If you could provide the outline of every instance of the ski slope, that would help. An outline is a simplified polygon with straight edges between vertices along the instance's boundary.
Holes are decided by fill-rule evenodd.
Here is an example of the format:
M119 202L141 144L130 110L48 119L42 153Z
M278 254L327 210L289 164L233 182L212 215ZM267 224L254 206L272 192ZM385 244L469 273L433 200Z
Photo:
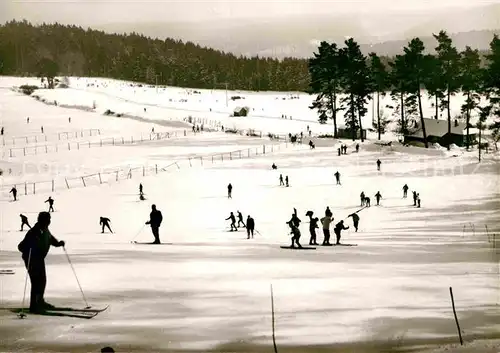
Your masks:
M0 198L0 269L15 269L15 275L0 275L1 307L20 307L24 288L25 272L17 247L25 232L19 232L20 212L28 216L32 224L50 194L55 200L51 229L55 237L64 241L88 303L97 307L111 304L109 309L91 320L29 316L23 321L7 310L0 310L0 351L59 351L88 352L109 345L122 352L225 349L234 352L249 352L272 349L270 284L274 290L277 347L301 346L303 351L317 352L322 347L349 347L363 351L386 351L395 347L456 342L456 329L449 297L449 287L453 287L458 315L465 339L497 338L500 331L498 249L494 248L493 234L500 234L500 199L498 154L488 154L480 165L475 151L449 151L398 146L382 147L369 140L354 154L352 141L331 141L311 150L306 146L294 146L264 155L189 167L186 158L260 146L271 141L219 132L193 134L131 146L111 146L1 159L0 169L11 168L14 173L0 177L5 184L83 174L121 166L185 161L179 170L96 186L21 196L12 203L5 188ZM225 107L224 91L196 93L171 87L157 94L154 88L140 89L122 81L72 78L70 89L35 91L42 99L58 101L58 106L48 105L9 90L30 80L0 77L0 115L8 137L40 134L42 124L46 134L81 129L100 129L102 137L148 134L154 125L156 131L191 131L184 119L190 115L232 127L278 133L305 133L307 124L316 134L332 127L316 124L303 99L281 100L291 93L228 92L232 95L244 95L262 115L245 118L228 118L232 106ZM350 217L345 222L351 228L343 233L342 242L357 245L352 247L318 247L313 251L292 251L279 248L290 243L287 224L295 206L299 212L303 246L309 239L306 211L313 210L320 219L329 205L335 218L334 224L359 209L359 195L362 190L372 199L372 207L360 210L360 230L354 233ZM59 306L86 306L62 248L52 248L46 260L48 278L46 300ZM161 240L173 245L134 245L130 240L152 241L153 237L144 222L148 220L151 204L156 204L165 217L160 231ZM257 235L248 241L243 230L229 233L228 213L239 211L256 219ZM109 217L114 234L100 234L99 216ZM411 191L417 189L423 202L421 209L412 206ZM128 114L132 118L120 118L101 115L107 109ZM279 187L278 174L289 175L291 188ZM65 108L60 105L94 106L95 112ZM348 144L348 155L336 156L339 142ZM138 185L142 182L147 200L140 202L138 196ZM409 199L402 199L402 187L406 182L410 188ZM225 197L228 182L233 184L233 199ZM340 171L342 186L335 185L333 173ZM384 197L377 207L374 195L378 190ZM375 160L382 160L382 170L377 173ZM293 115L293 120L280 119L281 114ZM324 238L318 228L318 243ZM269 168L274 161L279 170ZM185 98L187 102L168 102ZM201 94L197 103L190 100Z

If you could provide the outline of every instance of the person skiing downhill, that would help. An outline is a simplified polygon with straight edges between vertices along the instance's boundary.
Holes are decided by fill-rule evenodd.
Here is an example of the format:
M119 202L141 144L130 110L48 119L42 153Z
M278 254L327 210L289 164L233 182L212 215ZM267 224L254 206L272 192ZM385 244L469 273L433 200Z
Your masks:
M321 220L324 237L323 243L322 244L323 246L327 245L331 245L330 242L330 225L333 220L332 216L326 215Z
M252 239L253 239L255 227L255 222L253 218L249 215L248 214L246 226L247 232L247 239L250 239L250 235Z
M49 211L47 212L54 212L53 203L54 205L54 200L50 197L44 202L47 203L48 201L49 207Z
M380 200L382 197L382 196L379 191L375 194L375 197L377 202L377 206L379 206Z
M334 229L334 231L336 235L336 245L340 245L341 233L342 230L346 230L350 228L344 226L344 221L342 220L338 223L337 223Z
M230 231L237 231L236 223L236 219L233 213L234 212L231 212L229 217L224 220L231 220L231 225L230 223L231 228Z
M406 183L403 187L403 198L407 198L407 193L409 188L407 184Z
M150 225L154 236L154 240L153 244L160 244L159 229L161 225L163 219L162 214L158 209L157 211L156 205L153 204L151 207L152 210L150 214L150 220L145 223L146 225Z
M355 229L355 233L356 232L358 231L358 227L360 218L358 214L357 213L353 213L348 216L348 217L352 217L353 221L353 225Z
M102 232L100 233L104 233L105 229L106 226L112 234L114 232L111 230L109 222L110 222L110 219L105 217L100 217L100 224L102 227Z
M232 191L233 187L230 182L227 187L228 197L229 198L233 199L232 198Z
M336 179L336 183L337 185L341 185L340 178L340 174L337 170L336 173L334 175Z
M380 171L381 167L381 163L382 163L379 158L376 163L377 165L377 170Z
M14 188L13 186L9 193L13 193L12 194L15 202L17 199L17 189L14 185Z
M246 229L246 226L243 220L243 216L240 211L237 211L238 222L237 227L238 229L240 226L240 222Z
M20 213L21 223L21 230L19 231L23 231L23 228L25 224L29 229L33 228L29 225L28 219L25 215L21 214Z
M66 246L64 241L59 241L53 236L48 228L51 222L51 217L49 212L40 212L38 216L37 222L26 234L24 238L18 245L18 249L22 254L22 258L29 275L31 283L31 291L29 311L33 313L43 313L45 310L54 308L54 306L45 302L44 295L47 282L45 264L45 258L49 252L50 246L61 247Z

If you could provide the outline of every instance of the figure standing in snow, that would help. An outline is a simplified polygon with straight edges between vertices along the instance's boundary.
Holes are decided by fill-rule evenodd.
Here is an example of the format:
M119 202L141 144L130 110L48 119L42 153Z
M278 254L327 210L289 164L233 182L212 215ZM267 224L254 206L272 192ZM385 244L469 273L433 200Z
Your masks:
M344 221L342 220L338 223L337 223L334 229L334 231L336 235L336 245L340 245L341 233L342 230L346 230L350 228L344 226Z
M305 214L310 218L310 224L309 228L310 232L310 238L309 245L319 245L317 244L316 235L316 228L319 228L317 222L318 224L319 219L317 217L313 218L313 211L309 211Z
M139 188L140 195L143 195L143 187L142 183L140 183Z
M371 207L371 201L369 197L365 197L364 199L365 205L365 207Z
M0 135L2 135L3 137L4 133L4 128L3 126L0 130Z
M153 204L151 207L152 210L150 214L150 220L145 223L146 225L150 225L155 239L153 243L154 244L160 244L159 229L161 225L163 219L162 214L158 209L157 211L156 205Z
M288 222L287 223L289 226L290 227L292 236L291 241L291 248L295 248L295 244L297 244L298 248L302 248L302 247L299 241L300 241L301 234L299 229L292 220L294 216L297 217L295 216L297 215L292 215L292 219Z
M297 211L294 207L294 212L291 219L290 218L290 222L292 222L295 226L296 227L298 228L300 225L301 221L298 217L297 215Z
M418 196L416 191L411 192L413 193L413 199L414 203L413 206L416 206L417 204L417 200Z
M365 206L365 193L363 192L361 192L360 196L361 202L361 206Z
M377 165L377 170L380 171L381 167L381 163L382 163L379 158L376 163Z
M333 216L333 214L330 209L328 205L325 211L325 215L331 217Z
M233 187L230 182L227 187L228 197L229 198L233 199L232 198L232 191Z
M277 169L277 167L275 163L272 164L272 169L275 170Z
M247 239L250 239L250 235L252 239L253 239L255 227L255 222L253 218L249 215L248 214L246 226L247 232Z
M353 213L348 216L348 217L352 217L353 221L353 225L355 229L355 233L356 232L358 231L358 227L360 218L358 214L357 213Z
M285 184L284 183L282 174L280 174L279 178L280 186L284 186Z
M337 152L338 150L338 156L341 156L341 148L338 148Z
M289 179L287 175L285 178L285 181L286 187L289 187Z
M375 197L377 202L377 206L379 206L380 200L382 197L382 196L379 191L375 194Z
M29 116L28 118L27 116L27 124L29 124L30 120Z
M356 144L355 149L356 147L356 153L359 153L359 146L360 148L359 144Z
M104 233L105 229L106 226L112 234L113 233L110 227L110 223L109 225L110 219L105 217L100 217L100 224L102 227L102 232L100 233Z
M229 217L224 220L231 220L231 222L230 227L231 227L230 231L237 231L236 223L236 219L233 213L234 212L231 212Z
M409 188L407 184L406 183L403 187L403 198L407 198L407 192Z
M242 227L246 227L245 222L244 224L242 213L239 211L237 211L238 222L237 227L238 228L240 227L240 223L244 226Z
M71 123L71 117L68 118L69 123Z
M421 206L421 200L419 194L417 194L417 208L420 208Z
M44 133L44 129L42 125L41 127L41 133L43 134Z
M26 234L24 238L18 245L18 250L22 253L22 257L29 275L31 283L31 287L30 306L29 311L33 313L42 313L46 310L55 308L53 306L44 301L44 294L47 282L45 264L45 258L48 253L51 246L60 247L65 245L65 241L58 241L51 233L48 228L51 222L51 217L49 212L39 212L37 223Z
M28 219L25 215L21 214L20 213L21 223L21 230L19 231L23 231L23 228L25 224L29 229L33 228L29 225Z
M337 170L336 173L334 175L336 179L336 183L337 185L341 185L340 178L340 174Z
M321 220L324 237L323 243L322 244L323 246L327 245L331 245L330 242L330 225L333 220L333 218L329 215L325 215Z
M54 212L53 203L54 205L54 200L50 197L44 202L49 204L49 211L47 212Z
M12 194L15 202L17 199L17 188L14 186L10 191L9 193L13 193Z

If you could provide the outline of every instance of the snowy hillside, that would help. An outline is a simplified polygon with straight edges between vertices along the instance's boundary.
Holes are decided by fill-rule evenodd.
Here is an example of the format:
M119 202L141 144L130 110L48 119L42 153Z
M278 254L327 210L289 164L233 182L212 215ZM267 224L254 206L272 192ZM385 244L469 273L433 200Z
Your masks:
M13 270L14 274L0 274L0 351L95 352L107 344L122 352L208 351L255 352L272 350L270 284L274 292L277 345L281 353L287 345L303 352L340 351L387 352L393 349L457 343L457 333L448 288L453 287L458 317L466 343L497 338L500 327L499 295L500 197L498 153L488 153L479 164L476 152L379 145L374 141L324 141L313 136L332 131L332 125L320 125L308 107L313 97L294 93L228 92L228 106L225 91L191 90L175 88L136 87L127 82L104 79L70 78L69 89L36 90L37 99L15 92L11 87L38 81L21 78L0 78L0 124L5 130L1 143L0 244L0 270ZM22 306L26 270L16 247L26 232L20 232L20 214L26 215L32 225L50 195L55 199L51 230L55 237L63 240L86 298L82 296L63 248L52 248L46 259L48 280L45 299L56 306L111 306L91 320L30 315L22 321L8 309ZM321 219L328 205L335 216L330 231L342 218L349 229L342 232L341 242L355 246L318 247L310 251L280 249L291 242L287 223L296 207L301 222L301 245L309 244L308 209ZM159 236L166 245L132 245L131 240L149 242L154 238L146 225L152 203L164 214ZM254 218L258 232L249 240L244 229L229 233L229 213L239 211ZM317 148L271 139L266 134L306 133L309 125ZM222 127L263 132L262 138L222 132ZM100 216L110 217L114 234L101 234ZM236 106L250 106L250 117L228 117ZM190 116L206 129L195 134L186 120ZM359 194L363 191L372 199L370 207L360 208ZM357 233L348 215L357 211L361 219ZM421 208L413 206L411 190L420 193ZM289 177L290 187L279 186L279 174ZM12 202L11 185L17 185L20 199ZM337 149L342 143L348 145L347 155L337 156ZM139 201L138 185L142 182L147 201ZM409 198L403 198L403 184L410 186ZM227 184L233 184L232 199L227 198ZM336 185L333 173L341 173L341 185ZM378 207L374 195L378 190L383 195ZM78 177L91 174L100 176L91 180ZM122 117L103 115L109 109ZM317 232L320 245L323 239L321 226ZM376 166L377 158L382 162L380 172ZM25 305L29 304L29 280ZM135 168L130 178L125 172ZM359 154L353 149L360 142ZM245 99L230 100L237 95Z

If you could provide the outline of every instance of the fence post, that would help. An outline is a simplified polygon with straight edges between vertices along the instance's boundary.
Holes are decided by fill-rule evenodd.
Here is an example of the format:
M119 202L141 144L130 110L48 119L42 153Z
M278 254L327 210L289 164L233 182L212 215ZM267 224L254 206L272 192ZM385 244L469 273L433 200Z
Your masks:
M101 174L99 173L98 173L100 184L102 184Z
M69 141L68 144L68 150L71 150Z
M143 176L145 176L145 167L143 166L142 168L143 172Z
M77 142L77 147L78 151L80 148L80 144L81 143Z
M267 153L265 151L265 147L267 146L263 145L263 154Z
M26 148L23 148L24 156L26 156Z
M67 182L67 178L65 178L65 182L67 186L68 190L70 188L69 185L68 180Z
M33 183L33 194L36 194L36 186L35 188L36 184L37 183Z
M56 191L55 190L55 183L53 179L51 183L52 185L52 192Z
M86 187L86 184L84 180L84 177L83 176L81 177L84 187Z
M25 195L27 195L27 184L25 181Z

